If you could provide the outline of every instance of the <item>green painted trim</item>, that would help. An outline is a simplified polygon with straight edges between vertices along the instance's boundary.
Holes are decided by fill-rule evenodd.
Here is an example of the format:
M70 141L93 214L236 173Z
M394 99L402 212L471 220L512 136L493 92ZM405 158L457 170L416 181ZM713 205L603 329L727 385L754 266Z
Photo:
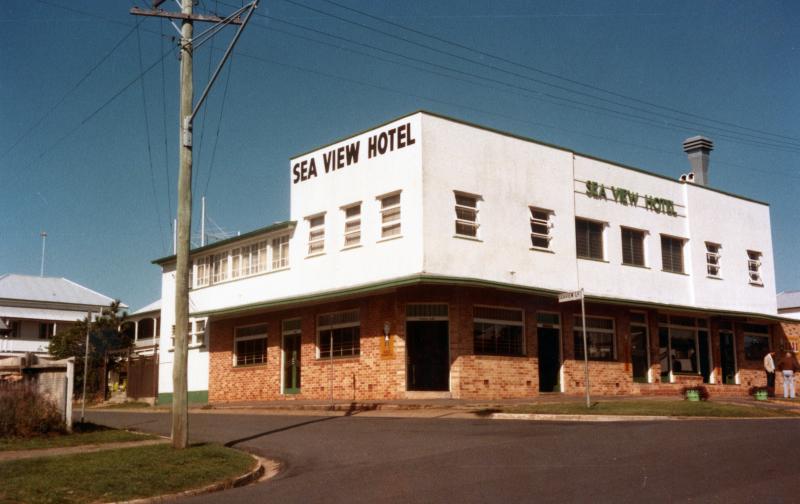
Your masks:
M421 274L417 274L389 280L356 286L349 288L279 299L273 301L256 303L218 310L191 312L192 316L226 316L261 310L277 309L289 305L322 302L344 297L371 294L381 291L416 285L445 285L493 288L509 292L540 295L548 297L557 297L562 291L538 288L474 278ZM796 319L761 313L701 308L684 305L654 303L629 299L587 295L586 301L641 308L684 311L722 316L745 317L752 317L779 322L796 322Z
M208 393L207 389L202 391L188 391L188 404L208 404ZM159 393L158 396L157 405L171 405L173 398L173 393Z
M190 255L207 251L219 247L229 245L238 241L250 239L255 236L283 229L293 229L296 225L296 221L283 221L264 227L253 230L243 234L190 250ZM176 255L171 255L150 261L153 264L162 265L176 260Z
M546 142L501 130L481 125L456 118L422 109L419 109L413 112L397 117L377 125L320 146L289 158L290 161L297 158L325 148L382 127L393 122L419 114L424 114L441 119L508 137L556 149L589 159L606 163L644 174L649 175L682 185L686 183L673 178L640 168L576 151L563 146ZM762 205L769 206L768 203L707 186L694 185L696 187L739 199Z

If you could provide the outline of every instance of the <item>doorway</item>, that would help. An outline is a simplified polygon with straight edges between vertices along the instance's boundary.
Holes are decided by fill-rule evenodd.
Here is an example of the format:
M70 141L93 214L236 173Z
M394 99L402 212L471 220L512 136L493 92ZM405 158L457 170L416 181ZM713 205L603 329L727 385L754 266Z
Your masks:
M631 354L633 381L637 383L648 383L648 370L649 366L648 355L648 347L647 326L643 325L632 325L630 329L631 335Z
M698 333L698 341L700 361L700 369L704 384L705 383L710 383L711 369L712 369L710 356L708 331L704 330L700 330Z
M538 353L539 383L539 392L560 392L559 377L561 364L560 353L560 329L557 327L544 327L540 323L537 331Z
M409 391L449 391L449 323L445 320L437 320L433 321L407 321L406 330L408 360L407 365L407 387Z
M731 385L736 383L736 369L735 352L734 333L731 331L719 331L720 343L720 364L722 376L722 384L731 384Z
M282 377L284 394L298 394L301 390L301 342L300 319L283 321L283 375Z

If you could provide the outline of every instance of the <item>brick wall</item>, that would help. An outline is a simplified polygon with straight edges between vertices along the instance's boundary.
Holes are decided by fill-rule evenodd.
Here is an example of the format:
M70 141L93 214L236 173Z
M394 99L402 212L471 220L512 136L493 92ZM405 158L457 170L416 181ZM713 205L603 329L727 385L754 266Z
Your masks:
M584 393L584 369L582 360L575 360L574 316L580 313L580 303L557 304L556 299L489 289L429 285L404 288L378 295L241 317L211 320L209 344L210 359L209 400L215 402L284 399L307 399L324 400L332 397L338 400L399 399L406 398L406 305L410 303L447 303L449 307L449 375L450 393L453 398L479 399L535 397L539 394L537 312L557 312L561 318L562 387L566 394L579 395ZM676 383L660 383L658 311L647 310L651 383L634 383L630 349L630 308L622 306L587 303L587 316L612 317L615 322L615 361L590 361L589 370L593 395L678 395L682 386L703 384L700 375L675 375ZM474 355L473 310L475 305L522 309L524 316L524 356ZM350 358L317 359L316 323L319 314L358 308L360 313L360 357ZM281 394L281 321L293 318L301 318L301 393L292 395ZM264 365L233 367L233 334L236 326L265 323L268 329L267 361ZM706 385L712 395L745 395L750 386L766 383L761 361L745 360L742 326L737 322L734 326L739 385ZM800 324L774 325L772 348L788 347L791 341L800 342ZM721 377L719 340L716 321L713 317L709 326L714 375ZM383 325L389 321L391 337L388 348L384 340Z

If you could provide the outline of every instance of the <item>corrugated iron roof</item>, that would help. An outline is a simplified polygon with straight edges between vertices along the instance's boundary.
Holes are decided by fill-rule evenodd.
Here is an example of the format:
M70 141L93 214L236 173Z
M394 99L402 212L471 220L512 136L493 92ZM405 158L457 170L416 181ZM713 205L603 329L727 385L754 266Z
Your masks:
M777 298L777 303L778 309L800 308L800 291L787 291L778 293Z
M133 316L137 315L161 310L161 299L159 299L129 314Z
M55 277L44 277L16 274L5 274L0 276L0 299L7 299L45 302L100 306L107 306L115 300L67 279Z
M54 321L73 322L85 318L87 313L82 311L72 310L47 309L43 308L14 307L0 306L0 317L11 319L23 319L47 321Z

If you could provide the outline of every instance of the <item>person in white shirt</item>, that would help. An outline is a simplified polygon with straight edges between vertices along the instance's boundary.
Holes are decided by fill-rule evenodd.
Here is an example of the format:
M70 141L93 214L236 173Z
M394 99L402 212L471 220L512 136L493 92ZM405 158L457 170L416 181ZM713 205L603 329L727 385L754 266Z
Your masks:
M767 378L768 397L774 397L775 392L775 371L776 367L775 365L774 358L775 352L771 351L764 356L763 363Z

